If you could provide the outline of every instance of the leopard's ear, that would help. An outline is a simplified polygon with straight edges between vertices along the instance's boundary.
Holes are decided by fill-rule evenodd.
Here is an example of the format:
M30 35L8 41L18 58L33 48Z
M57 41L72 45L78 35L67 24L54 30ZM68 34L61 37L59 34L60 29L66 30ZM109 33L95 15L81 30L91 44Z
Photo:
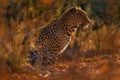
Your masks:
M75 6L73 7L72 7L66 10L61 17L61 18L65 18L69 16L68 15L76 14L75 13L79 10L77 9L81 10L81 8L76 6Z
M76 12L76 7L73 7L69 9L69 12L74 13Z
M82 10L80 6L76 6L76 8L75 6L76 10Z
M78 10L82 10L80 6L74 6L76 7L72 7L68 10L72 13L74 13Z

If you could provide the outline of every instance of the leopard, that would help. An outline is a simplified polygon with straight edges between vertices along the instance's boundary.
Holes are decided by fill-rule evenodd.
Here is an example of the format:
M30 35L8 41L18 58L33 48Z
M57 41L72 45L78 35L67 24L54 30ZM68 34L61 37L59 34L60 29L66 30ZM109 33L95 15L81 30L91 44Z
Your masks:
M30 44L29 42L29 44L33 47L29 47L30 49L30 58L29 56L31 65L36 65L36 64L44 66L50 66L56 63L58 56L62 54L60 53L64 53L63 52L68 46L71 40L72 33L76 31L78 27L83 27L89 24L90 22L90 20L86 12L80 7L75 6L75 7L68 8L60 17L56 18L53 20L46 26L41 29L41 28L36 30L35 33L31 39L32 39Z

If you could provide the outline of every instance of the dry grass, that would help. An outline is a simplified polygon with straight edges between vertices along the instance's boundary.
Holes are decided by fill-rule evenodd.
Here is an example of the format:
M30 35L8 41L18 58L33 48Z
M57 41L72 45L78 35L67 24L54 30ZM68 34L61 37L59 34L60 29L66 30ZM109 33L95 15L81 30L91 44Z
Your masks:
M64 0L18 0L18 2L15 1L17 0L0 0L0 33L0 71L0 80L63 80L74 80L72 79L79 80L119 80L120 78L120 32L119 15L120 17L119 10L119 1L107 0L107 8L104 8L104 13L98 13L98 14L92 13L92 6L95 10L99 7L95 7L96 5L91 6L90 4L94 4L94 0L90 2L86 0L72 0L74 1L68 0L67 2ZM25 48L25 47L22 43L25 36L27 34L32 31L33 31L39 27L47 25L54 17L57 17L61 15L63 11L70 7L74 5L78 5L80 6L88 12L89 16L93 19L95 19L95 23L94 25L90 25L88 30L86 30L79 28L77 32L73 34L71 43L69 46L62 55L59 56L58 63L50 67L49 71L42 71L30 65L27 61L28 52L27 54ZM101 8L99 8L101 12L103 10L101 6L102 0L101 3L98 0L97 5ZM111 10L115 4L116 8L112 11ZM112 5L110 9L109 10L109 5ZM112 14L113 18L111 19L110 15L111 16ZM100 14L101 18L97 15ZM106 16L105 18L102 16Z

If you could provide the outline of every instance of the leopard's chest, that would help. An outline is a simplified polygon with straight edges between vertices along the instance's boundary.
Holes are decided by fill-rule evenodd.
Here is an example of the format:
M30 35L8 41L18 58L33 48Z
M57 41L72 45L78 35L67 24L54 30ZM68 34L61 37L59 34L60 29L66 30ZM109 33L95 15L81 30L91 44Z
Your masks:
M59 55L60 54L68 47L68 46L71 40L71 37L69 36L66 37L65 34L64 34L61 33L57 35L56 33L56 39L57 39L56 43L55 43L52 45L56 44L57 45L56 48L58 49L56 49Z
M67 48L71 40L71 36L69 39L69 40L66 41L62 47L61 51L58 53L60 54Z

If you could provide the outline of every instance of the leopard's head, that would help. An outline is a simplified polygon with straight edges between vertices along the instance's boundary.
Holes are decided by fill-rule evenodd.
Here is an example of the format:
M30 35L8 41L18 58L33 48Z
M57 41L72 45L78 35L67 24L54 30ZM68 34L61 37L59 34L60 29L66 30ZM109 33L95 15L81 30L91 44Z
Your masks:
M61 19L62 19L67 22L68 22L68 25L74 26L79 27L77 26L82 26L82 27L90 23L90 19L88 17L87 13L79 7L71 7L73 8L70 8L67 10L65 12L62 16Z

